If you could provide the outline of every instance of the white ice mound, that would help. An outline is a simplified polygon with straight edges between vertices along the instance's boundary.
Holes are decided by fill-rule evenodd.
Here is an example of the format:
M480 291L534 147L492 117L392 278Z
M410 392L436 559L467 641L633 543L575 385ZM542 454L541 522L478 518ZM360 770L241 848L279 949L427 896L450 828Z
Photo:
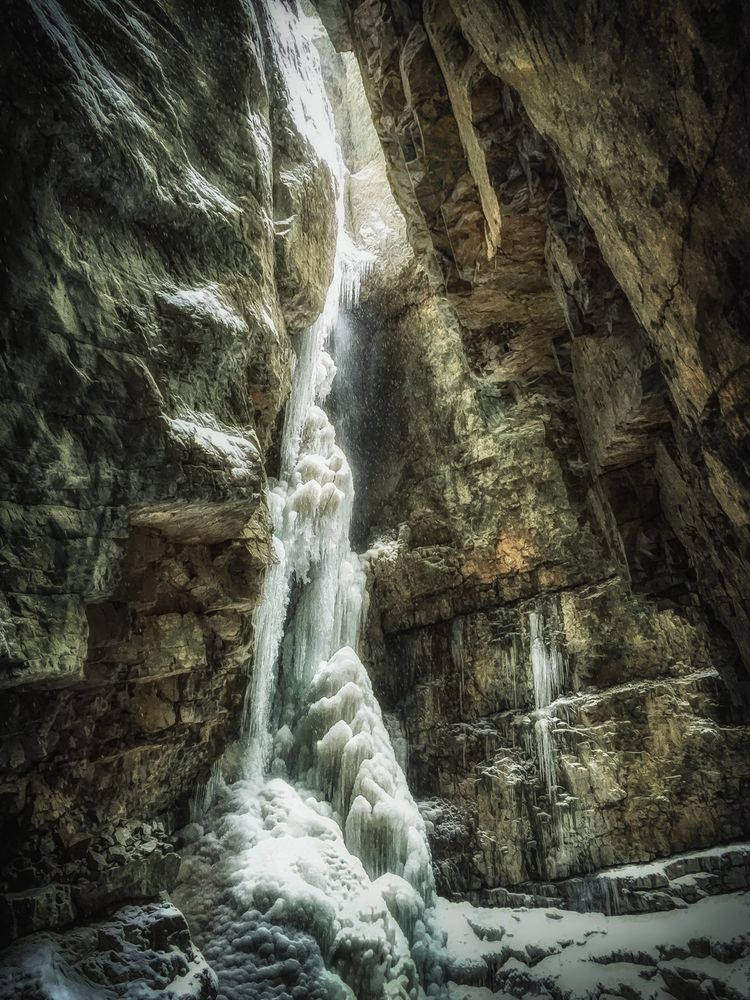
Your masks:
M348 528L353 498L353 488L351 471L345 456L335 442L335 432L323 410L312 405L304 423L300 455L291 474L283 514L282 533L285 539L292 568L298 580L307 580L312 567L328 559L342 558L348 548Z
M384 997L410 998L419 995L418 977L401 924L418 934L423 910L411 887L401 881L372 883L360 861L347 850L338 824L326 814L326 805L303 797L282 779L271 779L259 790L241 781L226 788L213 809L213 830L185 850L181 885L175 895L187 913L197 938L206 942L207 957L219 977L220 992L231 1000L256 1000L260 997L328 997L336 995L368 1000ZM331 975L346 984L338 994L331 991Z
M341 824L348 849L359 858L372 880L391 872L408 882L427 906L433 905L434 885L425 827L397 760L367 673L353 649L344 647L319 667L309 688L305 713L297 728L294 741L296 760L292 766L300 781L317 790L330 802Z

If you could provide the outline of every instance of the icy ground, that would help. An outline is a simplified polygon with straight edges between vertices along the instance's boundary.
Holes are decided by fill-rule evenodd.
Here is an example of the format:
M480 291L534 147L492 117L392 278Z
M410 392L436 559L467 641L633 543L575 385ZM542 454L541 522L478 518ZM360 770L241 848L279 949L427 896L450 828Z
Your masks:
M0 954L0 1000L175 1000L179 997L194 1000L215 995L216 977L199 951L193 946L184 916L167 901L122 907L108 919L60 933L37 933L22 939Z

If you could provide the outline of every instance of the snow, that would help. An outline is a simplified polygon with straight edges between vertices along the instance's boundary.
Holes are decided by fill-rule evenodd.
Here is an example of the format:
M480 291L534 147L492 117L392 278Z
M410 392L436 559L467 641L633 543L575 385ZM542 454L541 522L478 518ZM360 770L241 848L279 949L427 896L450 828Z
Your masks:
M204 286L193 288L175 288L162 294L162 300L177 310L183 311L205 322L227 330L236 335L248 334L249 330L247 323L226 300L219 286L213 282Z
M169 419L169 427L173 436L189 449L198 451L201 455L199 461L224 467L233 479L254 484L257 480L261 462L259 449L255 443L244 436L201 422L202 414L191 414L182 418Z
M92 926L77 926L60 933L39 933L20 939L4 952L0 969L0 999L8 1000L21 997L36 1000L152 1000L211 995L210 988L215 985L215 977L200 952L192 946L183 917L171 903L159 902L124 907Z
M704 992L699 995L744 998L750 979L750 893L738 893L704 899L683 909L663 913L611 916L552 909L477 909L466 903L437 902L437 929L446 935L444 956L447 976L453 982L450 997L550 995L568 1000L583 1000L604 995L641 997L655 1000L676 995L669 990L669 975L690 970L695 977L716 980L737 992Z

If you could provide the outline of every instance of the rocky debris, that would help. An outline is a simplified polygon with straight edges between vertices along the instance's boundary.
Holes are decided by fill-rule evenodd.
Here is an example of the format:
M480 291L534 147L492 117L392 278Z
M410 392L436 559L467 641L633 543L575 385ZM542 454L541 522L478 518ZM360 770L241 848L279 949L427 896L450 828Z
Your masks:
M6 1000L23 996L27 1000L56 1000L62 996L95 997L99 1000L143 1000L172 997L182 1000L211 1000L217 995L216 978L203 957L192 942L185 917L167 901L122 907L105 920L61 933L32 934L0 954L0 997Z
M76 845L74 860L68 860L69 854L47 843L28 845L44 855L43 863L34 868L32 850L21 853L6 869L6 883L12 889L0 896L0 940L4 944L22 935L50 927L66 927L73 923L77 916L86 917L104 910L120 900L153 897L175 885L179 866L179 858L162 824L130 821L81 838ZM49 879L53 882L35 888L12 891L14 886Z

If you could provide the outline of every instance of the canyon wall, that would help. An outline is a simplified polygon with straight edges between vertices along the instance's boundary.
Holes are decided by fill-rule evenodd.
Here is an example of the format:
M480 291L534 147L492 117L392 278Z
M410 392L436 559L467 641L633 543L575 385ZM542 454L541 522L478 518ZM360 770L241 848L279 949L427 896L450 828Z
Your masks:
M331 276L335 243L334 191L330 173L295 127L263 3L183 4L169 10L130 2L114 7L76 0L61 4L32 0L9 8L2 46L4 211L2 344L3 530L0 667L3 706L0 751L3 855L1 911L5 938L69 923L121 900L151 896L173 885L179 861L168 834L187 819L187 805L221 752L237 736L252 650L250 611L258 601L271 553L264 459L290 380L291 338L319 314Z
M331 40L319 40L348 168L346 209L357 243L375 257L330 404L356 482L355 547L366 550L371 600L365 650L373 685L429 829L439 890L502 902L497 889L525 887L739 838L750 831L750 794L746 292L743 262L748 256L746 116L748 13L739 5L618 5L419 0L319 0ZM3 553L0 610L0 829L5 847L0 886L3 938L109 918L63 936L58 953L97 972L114 952L122 958L105 983L118 983L148 952L155 994L179 979L195 996L211 996L216 985L178 910L153 898L174 885L179 863L173 835L219 756L238 736L254 645L251 622L272 557L265 474L274 472L296 337L320 313L333 270L336 216L332 176L296 126L271 25L274 3L101 4L91 0L20 0L8 9L0 62L5 224L2 236Z
M441 889L467 892L560 878L737 838L748 830L747 486L743 447L744 354L738 330L747 311L733 254L743 257L746 162L735 154L747 132L738 95L747 82L733 46L747 23L726 9L710 27L690 5L678 4L670 17L643 9L606 13L597 6L411 3L321 3L320 11L338 45L357 57L385 161L358 167L352 179L353 218L368 232L375 173L385 171L403 219L401 233L383 239L382 261L363 296L360 363L371 438L360 461L373 487L359 506L360 531L371 539L370 665L379 695L404 746L410 782L433 826L432 846Z

